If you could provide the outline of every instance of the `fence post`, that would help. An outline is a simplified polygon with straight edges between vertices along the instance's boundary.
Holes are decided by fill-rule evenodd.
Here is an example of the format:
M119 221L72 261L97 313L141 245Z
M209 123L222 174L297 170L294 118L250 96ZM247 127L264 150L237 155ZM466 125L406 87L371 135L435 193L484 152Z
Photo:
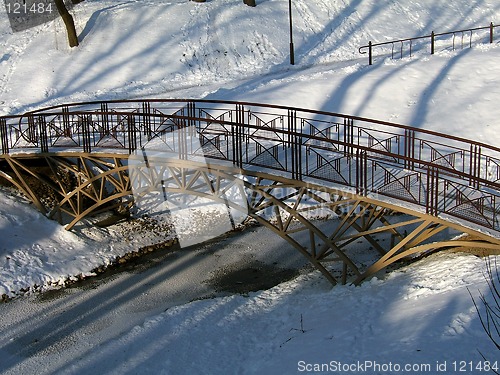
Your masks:
M431 33L431 54L433 55L435 51L435 34L433 30Z
M372 65L372 43L370 40L368 44L369 50L369 65Z
M493 36L494 30L494 26L492 21L490 24L490 44L493 43L494 35Z

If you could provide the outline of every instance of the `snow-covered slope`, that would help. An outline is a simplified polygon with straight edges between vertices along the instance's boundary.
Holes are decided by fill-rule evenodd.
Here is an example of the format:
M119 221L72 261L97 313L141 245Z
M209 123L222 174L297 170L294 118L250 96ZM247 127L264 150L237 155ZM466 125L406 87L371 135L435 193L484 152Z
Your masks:
M70 49L67 45L63 22L57 21L21 33L11 34L5 16L0 26L0 99L2 115L47 105L70 101L152 96L159 97L174 97L184 94L206 96L207 90L222 89L230 81L254 78L246 84L254 84L263 74L280 73L292 76L305 67L324 65L320 71L336 70L343 65L351 67L340 82L336 83L325 77L331 88L346 88L337 84L358 83L368 70L352 72L357 63L365 65L366 57L358 54L358 48L369 41L383 41L426 34L487 25L497 19L500 12L498 3L492 0L448 2L403 2L390 0L318 1L294 0L292 9L296 65L292 70L289 63L288 2L279 0L262 1L256 8L244 6L237 0L215 0L200 4L185 0L161 1L131 1L89 0L74 7L76 27L82 41L79 48ZM390 78L409 65L415 65L408 61L380 78ZM210 87L205 90L198 88L185 91L179 90L201 85ZM462 59L460 53L453 61Z
M69 50L62 22L56 21L19 33L12 33L0 2L0 116L60 103L88 100L148 97L188 97L255 101L312 108L388 120L500 145L500 105L500 29L496 43L453 51L444 43L433 57L428 54L428 46L415 47L414 57L397 60L377 56L374 66L368 66L366 55L359 55L358 48L370 40L376 42L487 25L500 21L500 3L495 0L426 1L362 0L292 0L296 65L289 65L288 1L260 0L255 8L244 6L240 0L211 0L204 3L176 0L115 1L107 0L87 0L72 9L82 45ZM195 302L175 308L103 344L103 351L68 355L44 356L42 368L49 372L64 368L69 372L90 373L98 365L110 373L141 370L151 373L212 373L216 367L219 373L295 373L299 361L312 362L366 360L405 363L447 363L447 373L453 373L453 361L481 361L477 348L490 357L498 355L482 331L466 287L484 290L483 261L470 255L449 254L433 257L380 280L376 279L359 288L338 287L330 292L315 274L245 298L240 296ZM0 294L11 294L40 284L44 289L79 274L87 275L96 267L149 242L144 233L119 226L68 233L36 212L33 207L2 190L0 194ZM1 358L10 358L8 371L14 373L21 368L36 369L41 359L14 359L0 348ZM127 231L127 243L118 240ZM304 333L299 323L303 315Z

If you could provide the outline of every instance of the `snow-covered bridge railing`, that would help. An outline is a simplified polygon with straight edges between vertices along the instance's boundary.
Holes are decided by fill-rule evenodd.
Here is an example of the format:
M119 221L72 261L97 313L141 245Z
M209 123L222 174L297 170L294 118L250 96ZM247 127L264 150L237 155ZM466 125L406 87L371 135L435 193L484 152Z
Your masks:
M157 189L160 197L178 193L213 199L227 205L229 210L238 210L274 231L302 253L333 283L354 276L355 283L396 261L441 248L461 246L500 249L500 149L483 143L392 123L322 111L253 103L201 100L130 100L68 104L43 109L16 116L0 117L0 176L14 184L30 198L39 209L67 224L69 230L88 215L112 207L133 207L135 199L143 199L151 189ZM364 242L378 255L373 265L350 248L352 244ZM43 198L31 183L35 178L52 193L50 200ZM313 219L325 215L339 218L322 229ZM228 201L227 192L240 188L240 201ZM460 233L468 234L467 240L449 240ZM331 262L342 265L341 269L330 268ZM141 166L132 173L133 160ZM140 193L133 192L134 183L140 187ZM157 155L168 153L168 158Z
M198 134L202 147L201 151L173 143L169 146L173 151L191 154L202 153L209 158L226 160L241 168L264 167L298 180L312 178L326 181L346 187L361 195L376 194L419 206L431 215L449 215L499 232L500 188L500 149L483 143L392 123L321 111L259 104L221 101L161 100L136 100L82 103L57 106L20 115L0 118L0 146L3 155L31 151L44 153L70 150L87 153L106 150L130 153L145 146L154 138L164 138L169 132L192 125Z

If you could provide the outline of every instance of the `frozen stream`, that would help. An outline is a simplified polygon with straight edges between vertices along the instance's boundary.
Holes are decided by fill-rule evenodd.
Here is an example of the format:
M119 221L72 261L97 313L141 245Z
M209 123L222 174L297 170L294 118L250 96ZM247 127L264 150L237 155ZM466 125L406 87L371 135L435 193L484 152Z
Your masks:
M465 286L484 277L479 270L484 260L445 253L436 260L424 259L419 266L405 267L382 279L374 279L358 288L332 286L318 273L309 273L311 267L302 255L277 235L262 227L250 227L243 231L190 248L173 248L148 254L137 263L124 265L119 272L111 271L64 289L22 297L0 305L0 373L5 374L122 373L221 373L284 373L291 373L299 358L350 358L372 358L371 348L377 348L378 361L397 360L401 363L436 363L438 359L470 358L477 346L491 354L489 342L476 318L476 313ZM268 288L303 272L309 274L261 293L247 293L247 291ZM235 360L249 360L247 371L230 371ZM368 259L371 252L361 243L354 250ZM262 357L264 371L254 370L249 364ZM450 347L450 339L454 348L461 345L460 353L469 353L459 358L453 348L443 354L443 350ZM353 344L361 337L369 343L360 347ZM439 350L426 347L437 342L441 345ZM308 343L314 336L319 344L312 347ZM451 262L457 270L444 277L451 267ZM244 295L209 299L235 293ZM320 221L317 225L331 225L332 221ZM310 351L307 357L302 357L304 348ZM304 315L305 330L300 326ZM381 353L379 347L389 348Z
M137 264L123 267L121 272L110 272L84 281L68 288L20 298L0 305L0 353L4 368L30 373L36 372L36 367L45 356L63 351L77 357L94 347L116 339L136 326L143 324L144 320L177 305L185 304L189 301L237 292L267 288L310 268L304 257L278 236L261 227L251 227L244 231L211 242L185 249L174 249L153 253Z

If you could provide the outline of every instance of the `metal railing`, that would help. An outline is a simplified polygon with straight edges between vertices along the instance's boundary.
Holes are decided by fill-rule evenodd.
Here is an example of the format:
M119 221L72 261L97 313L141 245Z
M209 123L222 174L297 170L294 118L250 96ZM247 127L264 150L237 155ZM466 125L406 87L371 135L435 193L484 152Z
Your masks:
M441 33L436 33L432 30L431 34L417 37L389 41L385 42L375 43L371 41L366 45L362 46L358 49L359 53L364 54L368 53L369 66L373 64L373 48L383 46L391 45L391 57L393 60L397 53L401 59L404 55L404 51L408 51L409 55L411 58L415 41L426 40L429 42L431 55L435 53L437 38L445 36L452 36L451 47L454 51L456 47L456 41L457 35L460 35L460 48L463 48L467 45L472 48L473 33L478 31L485 30L489 30L487 38L484 38L485 41L489 39L490 44L494 42L494 29L500 25L494 25L492 21L489 26L473 28ZM405 50L405 45L407 46Z
M483 143L393 123L334 113L282 106L224 101L192 100L129 100L70 104L47 108L17 116L0 117L0 161L8 155L70 151L87 153L111 151L130 154L151 144L152 140L173 140L168 135L173 131L185 128L192 129L199 139L198 146L172 143L168 145L171 152L179 153L179 159L185 159L187 154L231 162L235 166L245 169L265 168L297 180L319 180L349 189L359 195L373 196L410 205L431 215L451 217L496 232L500 232L500 149Z

